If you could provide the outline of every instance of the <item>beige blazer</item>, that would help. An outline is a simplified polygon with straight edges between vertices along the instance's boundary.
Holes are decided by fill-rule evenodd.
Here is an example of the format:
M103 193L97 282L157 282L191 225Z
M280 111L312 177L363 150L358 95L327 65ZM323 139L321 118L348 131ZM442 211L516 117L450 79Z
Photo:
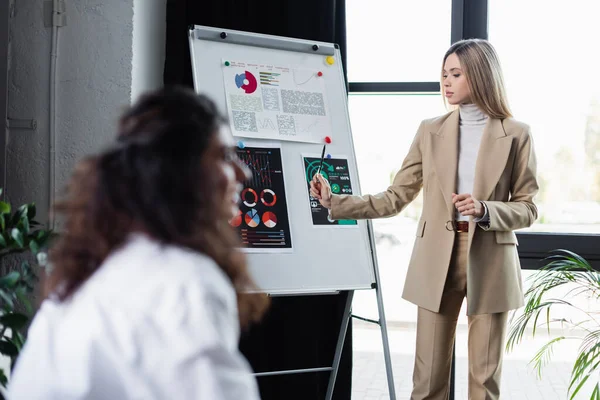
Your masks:
M469 224L469 252L467 274L467 315L503 312L523 306L523 294L519 259L516 248L518 244L513 230L528 227L537 219L537 209L532 200L539 190L536 178L536 160L529 126L513 119L502 120L489 118L484 130L478 155L472 197L486 203L490 219L488 226L483 227L471 220ZM451 194L456 191L459 133L459 110L439 117L423 121L420 126L408 153L391 186L384 192L374 195L333 195L331 211L334 219L371 219L396 215L410 203L424 186L423 211L417 227L416 237L403 292L403 298L421 307L438 313L456 233L447 229L448 222L454 219L455 211Z

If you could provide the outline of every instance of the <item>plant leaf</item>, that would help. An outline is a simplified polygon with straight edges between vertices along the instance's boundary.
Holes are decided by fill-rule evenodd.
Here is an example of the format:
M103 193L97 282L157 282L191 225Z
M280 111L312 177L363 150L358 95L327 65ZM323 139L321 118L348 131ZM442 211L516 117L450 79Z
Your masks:
M30 203L28 207L27 214L28 219L32 222L35 218L36 214L36 207L35 203Z
M5 373L3 369L0 368L0 385L5 388L6 388L8 381L8 380Z
M36 235L36 239L40 248L45 247L47 244L51 236L51 231L49 231L41 229L37 231Z
M25 338L24 337L20 332L16 331L14 331L13 334L14 336L11 341L17 348L20 351L22 348L25 342Z
M10 309L12 309L14 308L14 304L13 300L4 290L0 290L0 298L2 298L6 304Z
M542 367L548 362L552 355L552 345L564 339L575 339L582 342L572 369L568 390L569 398L573 399L582 392L583 387L589 388L590 376L595 380L600 368L600 313L582 308L569 301L574 296L581 296L600 301L600 274L591 267L588 261L576 253L561 248L552 252L546 259L547 264L527 279L528 287L525 293L526 304L521 314L512 314L506 347L509 351L517 344L521 342L528 327L533 327L533 335L546 323L550 334L550 324L559 323L564 329L565 325L583 329L586 333L585 338L558 336L547 343L536 353L531 362L540 376ZM552 318L550 309L554 306L567 307L572 310L566 318ZM556 288L564 289L566 293L562 293L560 298L550 298L549 293ZM590 399L600 400L600 384L596 383Z
M18 348L12 343L6 340L0 340L0 354L2 354L9 357L14 357L18 355Z
M23 306L29 315L33 313L33 308L31 302L27 296L24 291L25 290L23 287L23 291L19 290L20 291L16 291L16 295L19 301Z
M21 231L17 228L13 228L11 232L11 235L12 237L15 241L21 248L24 247L23 235Z
M591 396L590 400L600 400L600 385L598 382L595 386Z
M17 225L17 224L20 220L21 216L23 212L22 210L23 206L20 207L14 212L8 221L8 225L9 227L13 227Z
M35 240L36 239L31 239L29 243L29 247L31 251L36 256L40 249L39 246Z
M13 287L19 280L21 276L19 272L17 271L13 271L1 278L0 279L0 287Z
M25 315L18 313L11 313L0 316L0 324L13 330L14 331L18 330L25 326L29 322L29 318Z
M0 213L5 214L10 214L11 212L11 207L9 203L2 201L0 201Z
M582 378L579 384L571 395L570 398L570 400L574 400L576 395L578 393L589 378L591 376L587 375L586 376ZM572 381L571 385L575 383L576 382Z
M550 341L542 346L531 361L534 365L537 371L538 378L541 379L542 377L542 370L545 365L549 362L553 353L553 348L554 344L567 338L563 336L559 337L555 338Z
M20 221L23 227L23 230L25 234L28 234L30 230L29 217L28 219L27 214L25 214L21 217Z

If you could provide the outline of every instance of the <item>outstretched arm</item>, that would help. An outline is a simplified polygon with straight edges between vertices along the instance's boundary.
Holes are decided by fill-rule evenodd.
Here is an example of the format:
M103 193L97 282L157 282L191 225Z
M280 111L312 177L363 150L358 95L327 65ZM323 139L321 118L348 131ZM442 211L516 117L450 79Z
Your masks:
M366 219L386 217L397 214L416 198L422 186L423 181L422 166L422 139L424 127L422 122L419 128L407 155L404 160L401 168L396 175L392 184L383 192L373 195L331 195L331 214L334 219Z

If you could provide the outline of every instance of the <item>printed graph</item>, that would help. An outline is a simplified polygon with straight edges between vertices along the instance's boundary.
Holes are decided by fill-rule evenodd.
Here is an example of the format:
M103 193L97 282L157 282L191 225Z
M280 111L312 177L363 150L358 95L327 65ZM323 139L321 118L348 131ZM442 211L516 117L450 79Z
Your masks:
M229 222L238 231L244 247L254 249L261 252L282 251L292 248L291 239L281 155L281 149L277 147L245 147L237 150L237 154L240 160L245 163L252 173L251 178L245 182L240 195L240 213Z
M246 183L249 186L256 189L261 188L269 188L273 185L272 172L272 151L259 151L255 152L247 151L242 152L238 152L238 155L243 162L248 166L252 174L251 180Z

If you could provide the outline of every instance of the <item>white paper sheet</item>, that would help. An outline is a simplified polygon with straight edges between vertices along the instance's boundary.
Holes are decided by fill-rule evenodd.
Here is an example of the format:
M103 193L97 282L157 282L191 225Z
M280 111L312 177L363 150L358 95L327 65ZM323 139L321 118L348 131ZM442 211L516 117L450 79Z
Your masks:
M223 77L227 100L228 114L232 131L235 136L253 138L318 143L322 143L326 136L332 137L332 132L325 87L326 71L278 66L261 63L242 62L223 59Z

